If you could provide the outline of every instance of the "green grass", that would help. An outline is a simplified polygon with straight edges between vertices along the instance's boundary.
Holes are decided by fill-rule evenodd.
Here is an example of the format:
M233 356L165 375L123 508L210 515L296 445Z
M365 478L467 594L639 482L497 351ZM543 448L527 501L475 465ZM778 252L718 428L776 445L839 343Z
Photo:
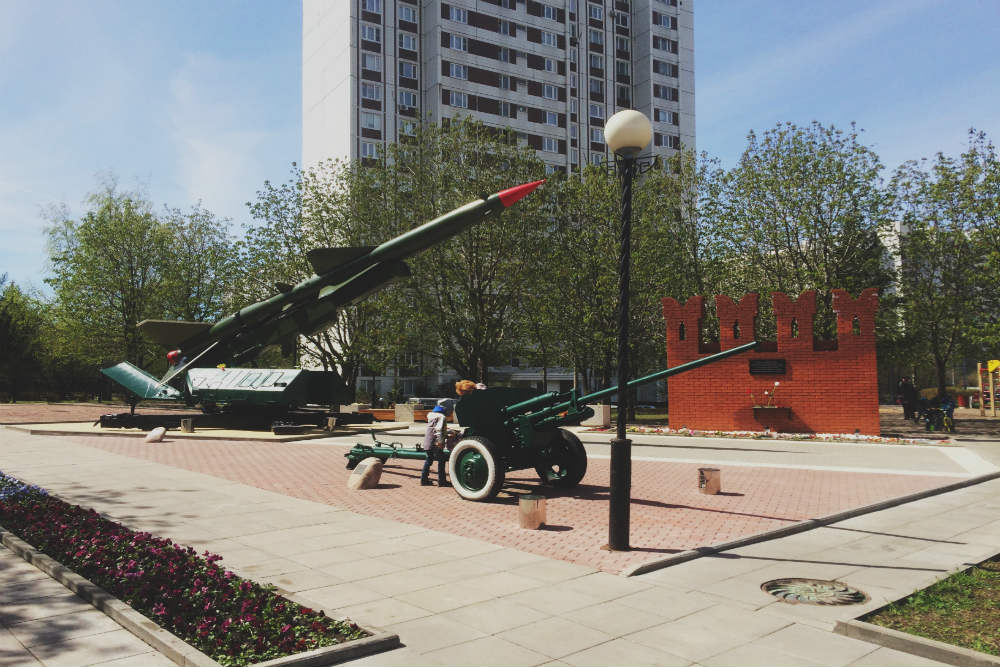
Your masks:
M1000 655L1000 557L995 557L965 571L953 575L861 619L870 623L994 655Z

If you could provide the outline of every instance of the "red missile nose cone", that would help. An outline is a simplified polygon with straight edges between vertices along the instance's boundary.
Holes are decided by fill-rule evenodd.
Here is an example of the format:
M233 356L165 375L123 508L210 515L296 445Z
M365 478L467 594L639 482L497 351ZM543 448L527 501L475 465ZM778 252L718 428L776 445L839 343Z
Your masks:
M545 182L545 179L509 188L497 193L504 207L509 207L529 194L533 191L540 185Z

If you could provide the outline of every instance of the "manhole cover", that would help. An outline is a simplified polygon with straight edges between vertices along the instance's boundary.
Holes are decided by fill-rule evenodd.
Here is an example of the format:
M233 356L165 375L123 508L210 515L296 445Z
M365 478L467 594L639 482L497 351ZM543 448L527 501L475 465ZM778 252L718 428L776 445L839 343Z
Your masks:
M801 578L787 578L768 581L761 585L761 589L785 602L794 604L801 603L821 605L844 605L859 604L869 601L869 596L864 592L838 581Z

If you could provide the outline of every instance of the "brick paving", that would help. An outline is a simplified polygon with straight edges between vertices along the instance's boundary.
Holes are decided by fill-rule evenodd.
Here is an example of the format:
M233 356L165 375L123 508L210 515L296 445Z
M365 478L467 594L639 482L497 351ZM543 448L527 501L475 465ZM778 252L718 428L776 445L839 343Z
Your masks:
M533 471L511 472L504 492L492 503L472 503L460 499L451 488L418 486L420 461L389 461L377 490L354 492L346 490L345 448L319 444L290 444L219 441L174 441L150 445L133 438L113 436L67 437L84 446L206 474L298 498L341 507L370 516L387 518L616 573L626 568L695 547L711 545L812 518L943 485L955 479L927 476L722 465L722 495L710 496L697 492L697 464L637 460L633 466L630 552L608 552L599 548L607 542L609 461L592 457L586 476L578 488L569 493L538 486ZM539 492L547 496L547 527L532 532L517 527L516 492Z
M50 423L78 421L95 421L103 414L129 412L129 406L122 403L110 403L106 404L92 403L24 403L4 404L0 403L0 424L17 424ZM143 404L140 412L144 414L177 414L178 410L190 413L191 409L180 405L176 408L159 408Z

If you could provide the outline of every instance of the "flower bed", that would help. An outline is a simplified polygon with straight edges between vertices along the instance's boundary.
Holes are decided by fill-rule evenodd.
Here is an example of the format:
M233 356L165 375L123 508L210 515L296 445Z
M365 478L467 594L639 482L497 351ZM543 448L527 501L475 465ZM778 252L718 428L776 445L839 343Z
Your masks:
M88 509L49 496L45 490L0 473L0 525L121 600L223 665L246 665L368 636L367 632L350 621L337 621L276 594L272 588L244 579L218 565L222 557L206 552L200 556L194 550L142 532L135 532Z
M634 426L628 426L626 430L630 433L653 435L751 439L798 440L805 441L809 440L831 442L854 442L888 444L911 444L938 445L951 440L934 440L911 438L887 437L856 434L800 433L788 433L769 431L716 431L681 428ZM588 428L584 432L613 432L614 428Z

